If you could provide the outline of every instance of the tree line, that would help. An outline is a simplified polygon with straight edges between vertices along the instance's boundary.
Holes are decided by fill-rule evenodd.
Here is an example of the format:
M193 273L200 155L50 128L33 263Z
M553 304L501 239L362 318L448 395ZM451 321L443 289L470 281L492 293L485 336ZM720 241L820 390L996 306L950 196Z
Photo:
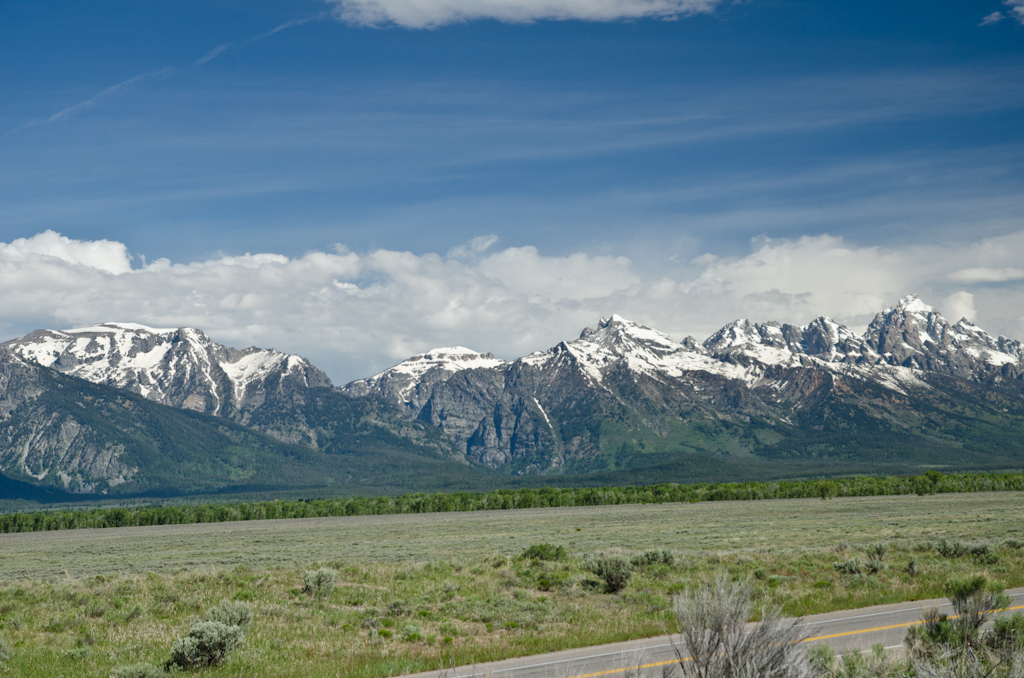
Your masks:
M71 510L51 510L0 515L0 533L136 526L167 525L279 519L561 507L684 502L849 497L1024 490L1024 473L962 473L946 474L930 471L921 476L855 477L838 479L685 484L668 483L645 486L517 489L486 492L420 493L392 496L252 502L222 504L149 506Z

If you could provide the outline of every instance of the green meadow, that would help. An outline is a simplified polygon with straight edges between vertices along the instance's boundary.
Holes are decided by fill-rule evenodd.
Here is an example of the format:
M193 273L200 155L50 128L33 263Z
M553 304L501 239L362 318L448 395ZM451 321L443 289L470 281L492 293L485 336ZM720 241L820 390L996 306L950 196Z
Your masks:
M982 573L1008 587L1024 586L1024 493L1002 492L872 497L602 506L255 521L0 534L0 639L11 654L0 671L17 676L109 676L113 668L137 662L164 663L171 647L207 609L226 599L247 604L255 614L244 643L221 665L196 671L206 676L384 676L652 635L671 627L671 596L720 571L753 582L759 599L797 615L939 596L950 577ZM613 592L592 567L597 553L626 561L631 575L623 589ZM321 567L336 570L334 590L319 598L303 591L303 574ZM564 558L547 560L522 555L532 545L546 543L565 548Z

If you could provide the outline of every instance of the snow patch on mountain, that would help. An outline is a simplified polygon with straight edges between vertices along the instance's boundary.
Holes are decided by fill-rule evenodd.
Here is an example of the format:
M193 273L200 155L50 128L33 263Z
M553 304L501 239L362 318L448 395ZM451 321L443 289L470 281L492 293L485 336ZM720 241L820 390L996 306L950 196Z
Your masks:
M355 395L372 389L384 393L383 382L400 392L403 402L409 403L421 382L445 380L460 369L480 368L504 371L519 365L541 371L575 370L596 386L607 390L605 379L612 370L621 368L659 380L681 380L700 372L744 382L749 388L763 384L771 388L770 370L804 368L824 370L874 382L900 393L929 386L921 378L930 371L978 380L993 378L993 369L1018 367L1024 371L1024 349L1020 342L991 336L965 319L952 324L915 295L908 295L878 314L863 336L824 315L801 327L777 322L755 323L747 319L734 320L700 344L689 338L679 343L663 333L615 314L601 319L595 328L585 328L578 338L506 363L464 348L438 349L409 359L369 379L353 383Z
M303 387L331 385L326 376L302 357L253 347L241 351L215 343L203 331L193 328L153 328L136 323L111 322L61 331L40 330L4 344L10 351L25 360L94 382L126 389L158 402L219 415L244 408L252 391L262 391L274 378L301 377Z
M343 390L356 395L363 395L373 392L383 396L388 393L397 394L402 402L408 402L417 383L427 375L434 381L444 381L453 375L464 370L481 369L500 369L507 365L507 361L494 357L492 353L481 353L462 346L434 348L424 353L413 356L396 365L366 379L355 381L345 386Z

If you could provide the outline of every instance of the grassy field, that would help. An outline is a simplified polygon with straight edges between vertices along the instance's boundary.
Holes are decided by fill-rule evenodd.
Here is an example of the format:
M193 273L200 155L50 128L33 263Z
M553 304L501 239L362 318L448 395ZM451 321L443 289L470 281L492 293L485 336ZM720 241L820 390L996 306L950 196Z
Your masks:
M1024 585L1024 493L994 493L893 497L600 507L290 520L0 535L0 637L13 651L4 671L17 676L107 676L113 666L139 661L163 662L174 639L181 636L204 610L225 598L247 602L257 614L246 643L225 665L203 671L209 676L377 676L612 641L658 633L667 622L671 595L719 570L752 579L761 598L799 614L937 596L950 576L983 572L1008 587ZM655 549L670 549L675 562L636 566L630 583L621 593L606 593L582 562L585 554L616 549L628 556ZM329 600L316 601L301 593L302 572L324 565L338 569L337 585ZM843 574L832 563L857 558L867 564L869 546L883 545L885 569L873 574ZM989 554L948 558L933 548L942 538L990 545ZM558 563L519 558L526 547L543 541L566 547L570 557ZM913 558L917 574L906 572Z

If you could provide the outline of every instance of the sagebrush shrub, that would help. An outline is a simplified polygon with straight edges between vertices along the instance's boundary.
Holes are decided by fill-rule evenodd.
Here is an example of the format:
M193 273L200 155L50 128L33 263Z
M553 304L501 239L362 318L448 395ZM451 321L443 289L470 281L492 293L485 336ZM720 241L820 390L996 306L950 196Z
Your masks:
M859 557L854 557L844 561L838 561L833 563L834 568L840 573L849 574L860 574L863 569L863 564Z
M880 560L875 559L868 562L864 567L865 571L869 574L876 574L880 572L886 568L887 564Z
M991 641L994 647L1020 650L1024 650L1024 614L1017 612L1012 617L997 619L994 623Z
M243 603L225 600L218 605L208 610L204 617L204 621L213 621L222 623L228 626L238 626L244 631L248 629L253 619L253 613L250 607Z
M245 633L239 626L231 626L215 621L196 621L187 636L178 640L172 645L170 664L185 669L193 669L216 665L224 661L230 653L244 642Z
M632 566L626 558L620 555L610 555L600 554L589 559L585 564L589 570L599 577L604 580L606 592L613 593L621 591L627 584L632 575Z
M807 675L807 661L799 645L808 635L799 624L800 620L783 620L779 608L763 608L761 622L750 626L746 625L754 610L750 584L732 582L724 574L674 598L674 611L683 641L681 646L673 646L683 676L702 678L787 678Z
M664 549L659 550L651 550L634 556L631 560L632 565L639 566L658 564L672 565L674 562L674 557L670 550Z
M1009 606L1009 598L1003 592L1003 588L997 584L989 581L985 576L980 575L966 579L954 579L947 584L947 595L958 617L957 622L967 636L975 635L994 610Z
M121 666L114 669L110 674L110 678L166 678L167 672L161 668L147 663L136 663L136 664Z
M968 546L962 542L954 540L941 539L935 546L938 553L944 557L949 558L958 558L964 555L968 552Z
M9 648L2 638L0 638L0 664L7 662L11 656L11 652Z
M547 561L559 561L563 560L567 557L567 553L564 547L546 543L532 545L521 554L525 558L542 560Z
M881 543L868 546L867 555L874 560L879 560L883 559L888 549L886 545Z
M335 585L336 571L329 568L321 568L319 569L306 571L303 576L303 592L319 600L323 600L329 598Z

